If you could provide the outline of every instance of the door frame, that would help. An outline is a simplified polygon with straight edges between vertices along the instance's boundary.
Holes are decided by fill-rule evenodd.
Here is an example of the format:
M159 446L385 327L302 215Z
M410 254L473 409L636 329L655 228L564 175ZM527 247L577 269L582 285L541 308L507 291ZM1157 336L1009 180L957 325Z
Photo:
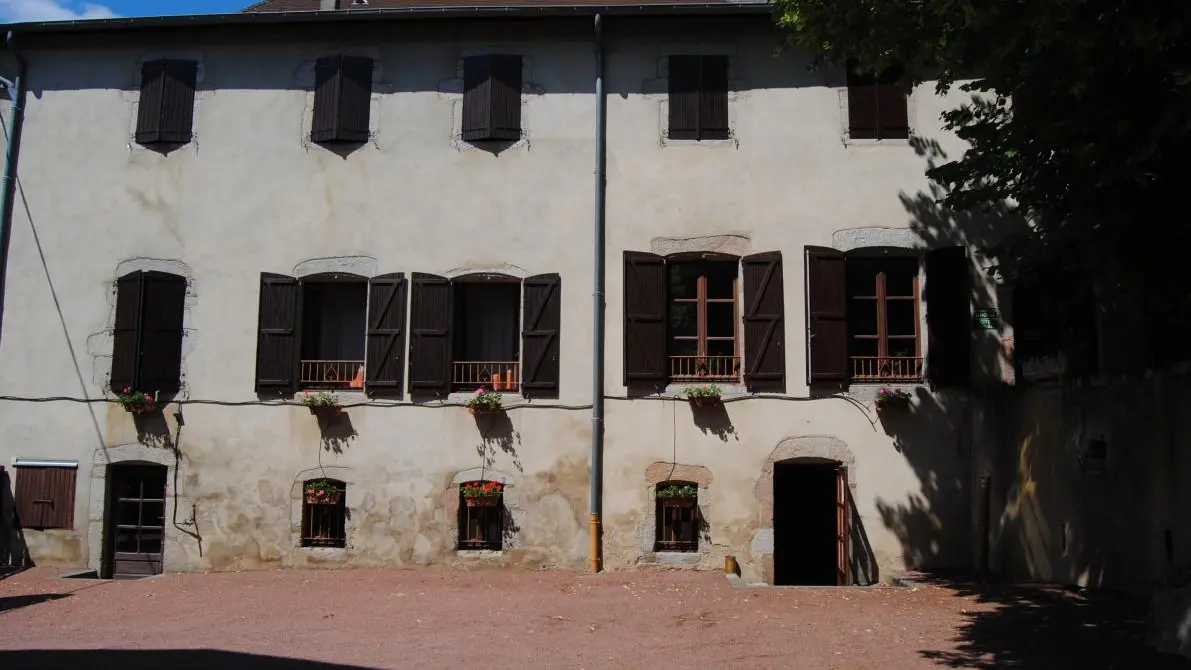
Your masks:
M151 576L165 573L165 548L168 539L164 519L168 518L170 498L169 485L170 468L162 464L142 461L122 461L109 464L106 468L104 506L104 513L102 523L103 542L99 573L100 578L110 579L116 577L114 572L117 559L115 548L117 519L115 514L117 498L114 492L121 476L121 471L142 470L153 469L159 471L163 481L163 499L162 503L163 523L161 529L161 552L156 554L158 571L146 576Z

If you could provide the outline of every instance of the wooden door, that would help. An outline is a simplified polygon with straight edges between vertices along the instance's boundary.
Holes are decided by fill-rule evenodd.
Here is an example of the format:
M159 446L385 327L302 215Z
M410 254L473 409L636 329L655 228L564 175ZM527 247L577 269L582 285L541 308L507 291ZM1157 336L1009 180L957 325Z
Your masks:
M850 531L850 512L847 467L841 467L836 470L836 500L837 556L837 585L842 586L851 585L850 572L850 553L849 549Z
M162 570L166 477L166 467L157 465L118 465L112 467L112 499L108 520L108 534L112 560L112 575L117 578L160 574Z

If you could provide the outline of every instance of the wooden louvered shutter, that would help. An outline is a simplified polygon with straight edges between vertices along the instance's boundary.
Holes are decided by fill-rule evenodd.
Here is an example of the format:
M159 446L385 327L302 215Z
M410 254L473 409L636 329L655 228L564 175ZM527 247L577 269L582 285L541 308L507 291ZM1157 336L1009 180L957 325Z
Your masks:
M784 303L783 266L780 252L768 252L743 257L742 264L744 291L743 295L744 349L745 356L744 379L748 386L785 390L784 329Z
M929 251L926 257L926 281L925 294L928 350L927 359L927 374L932 385L938 387L967 385L970 374L971 323L970 287L971 277L967 249L961 246L952 246Z
M75 495L76 469L64 467L41 467L17 466L16 473L15 503L18 522L21 527L43 529L72 529Z
M452 302L452 287L450 281L443 277L422 273L412 273L410 321L410 390L449 392L451 379L450 370L452 345L451 330L453 313Z
M828 381L845 382L849 377L846 279L845 254L833 249L807 246L806 251L807 330L808 358L808 383Z
M490 109L492 115L490 140L516 141L521 138L521 101L522 79L522 57L518 55L493 55L491 63L491 83L490 87L492 98Z
M406 285L404 275L399 273L373 277L369 282L367 346L366 363L366 389L369 394L382 390L387 393L401 394L404 371L406 305Z
M144 305L141 318L140 363L136 386L138 390L152 393L156 391L171 393L178 391L180 386L180 372L183 332L184 307L187 285L185 277L159 272L149 272L144 275Z
M136 271L119 278L117 282L117 294L113 336L112 362L109 385L113 393L119 394L135 385L138 373L140 344L139 340L141 312L143 301L143 272Z
M160 141L166 143L186 144L192 140L193 117L198 65L197 61L172 59L165 61L165 75L163 81L160 124Z
M697 140L699 136L699 117L701 101L700 84L701 56L673 55L668 58L669 65L668 88L668 113L669 119L668 138L679 140Z
M727 56L702 56L698 139L703 140L728 139L730 135L728 95L729 87L729 60Z
M545 274L528 277L524 281L522 352L522 388L526 394L538 397L558 397L560 374L560 336L561 314L560 276L556 274Z
M849 137L853 139L875 139L879 137L879 115L878 108L879 102L875 76L870 73L860 73L855 71L855 62L849 61L847 67L848 106L849 116Z
M464 61L464 90L461 125L462 139L466 141L483 141L491 138L492 132L492 68L493 62L491 56L484 55L467 57Z
M340 55L321 58L316 62L314 105L312 118L311 141L318 143L360 143L368 141L371 100L373 62L370 58Z
M909 133L908 122L908 98L900 86L892 84L883 84L875 87L877 100L879 126L877 133L879 139L890 139L907 138Z
M258 393L274 393L283 394L295 392L297 387L298 347L298 330L301 294L299 282L292 277L269 273L261 273L260 289L256 381L255 388Z
M166 71L166 60L161 60L143 62L140 95L138 103L138 113L135 140L138 144L152 144L162 141L161 132L162 98L165 87Z
M647 383L664 384L668 376L666 338L667 316L666 291L666 270L664 258L645 252L624 251L624 380L626 387Z

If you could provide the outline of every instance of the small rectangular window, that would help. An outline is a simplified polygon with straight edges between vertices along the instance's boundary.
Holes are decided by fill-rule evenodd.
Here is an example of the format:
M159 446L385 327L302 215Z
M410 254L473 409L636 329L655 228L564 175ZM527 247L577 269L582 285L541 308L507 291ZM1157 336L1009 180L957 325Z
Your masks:
M330 280L321 281L314 279L303 282L301 308L301 353L299 386L303 389L325 389L362 388L364 380L367 298L367 285L364 281Z
M467 57L464 61L464 90L461 128L463 141L498 141L515 142L521 138L521 94L523 82L522 57L518 55L491 54Z
M166 144L185 144L191 141L193 132L193 114L198 63L192 60L165 59L145 62L142 67L142 76L135 141L143 145Z
M852 381L918 381L922 379L923 361L920 351L920 333L918 275L918 258L885 258L849 258L846 265L847 319Z
M669 57L669 75L668 79L669 97L668 105L669 117L668 138L675 140L721 140L730 138L728 103L729 77L728 57L720 55L675 55Z
M740 320L737 298L738 264L734 261L675 261L667 263L668 285L669 378L673 381L738 380L740 372L740 362L737 324Z
M904 139L909 137L908 116L908 100L905 92L898 83L904 72L900 66L893 66L877 75L857 72L854 63L849 61L847 71L849 122L849 137L853 139Z
M303 491L301 547L337 547L341 548L346 546L346 483L331 479L319 479L303 482Z
M73 519L77 468L56 466L23 466L18 464L15 469L15 503L18 525L23 528L43 530L50 529L74 529Z
M458 548L462 550L487 550L500 551L503 546L504 523L503 484L492 481L476 481L460 484L460 499L458 525Z
M362 143L368 141L369 137L373 63L371 58L339 55L318 59L315 68L315 86L311 133L311 141L317 143Z
M698 552L699 520L699 512L697 496L698 487L694 484L685 482L663 482L656 485L656 528L655 551L684 552Z
M452 385L455 390L470 391L480 386L506 391L517 391L520 383L520 319L521 285L514 281L494 281L481 282L455 282L454 287L454 353L452 367Z

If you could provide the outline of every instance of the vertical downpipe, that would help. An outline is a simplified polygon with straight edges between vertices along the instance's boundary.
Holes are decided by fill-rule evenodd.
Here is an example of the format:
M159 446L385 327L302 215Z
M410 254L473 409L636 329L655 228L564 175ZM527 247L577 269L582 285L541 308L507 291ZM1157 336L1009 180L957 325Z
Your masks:
M602 500L604 413L604 360L605 338L604 309L605 257L605 161L606 151L604 83L604 53L601 15L596 14L594 20L596 129L595 140L594 265L593 321L594 337L592 379L592 421L590 468L590 540L589 555L591 572L599 572L602 568L602 553L601 520Z
M0 78L8 87L12 102L2 182L0 186L0 327L3 322L3 308L6 272L12 216L14 208L16 173L16 166L24 117L23 111L24 89L27 73L27 63L16 48L13 32L9 31L6 37L6 48L14 54L18 64L18 70L14 81L10 82Z

